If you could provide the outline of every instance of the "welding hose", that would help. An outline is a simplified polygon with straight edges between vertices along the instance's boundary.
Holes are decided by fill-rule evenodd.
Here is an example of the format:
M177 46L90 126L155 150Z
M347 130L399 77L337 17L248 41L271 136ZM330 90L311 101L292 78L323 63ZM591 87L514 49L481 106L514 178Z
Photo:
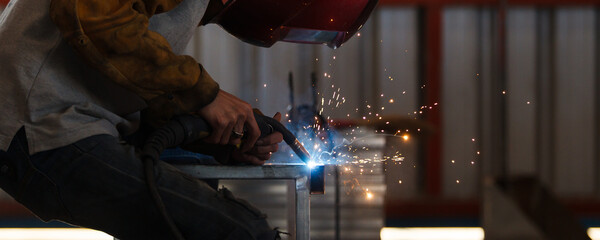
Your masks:
M147 183L152 197L160 213L174 236L174 239L181 240L185 239L168 212L159 193L155 178L154 168L158 162L161 154L165 149L192 143L210 135L211 128L202 118L190 115L177 116L162 127L154 131L148 138L143 146L141 158L143 163ZM308 153L297 139L285 126L275 119L265 116L259 113L254 113L254 115L261 133L261 137L267 136L275 131L280 132L283 136L284 140L303 161L307 162L310 157Z
M186 138L186 132L185 125L180 123L178 119L174 119L152 133L143 146L141 158L143 163L146 180L151 195L160 214L166 222L168 227L176 240L183 240L185 239L179 229L175 224L169 213L168 213L159 193L155 178L154 168L157 164L161 153L167 148L176 146L184 142Z

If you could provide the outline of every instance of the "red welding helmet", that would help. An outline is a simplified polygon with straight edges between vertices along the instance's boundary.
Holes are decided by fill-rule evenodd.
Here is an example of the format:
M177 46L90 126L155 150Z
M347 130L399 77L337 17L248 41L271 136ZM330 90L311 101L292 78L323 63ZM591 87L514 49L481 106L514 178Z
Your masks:
M337 48L353 36L362 26L366 21L379 0L210 0L219 1L222 5L221 10L211 19L202 23L215 23L219 25L231 34L240 39L251 44L268 48L278 41L305 43L326 44L330 47Z

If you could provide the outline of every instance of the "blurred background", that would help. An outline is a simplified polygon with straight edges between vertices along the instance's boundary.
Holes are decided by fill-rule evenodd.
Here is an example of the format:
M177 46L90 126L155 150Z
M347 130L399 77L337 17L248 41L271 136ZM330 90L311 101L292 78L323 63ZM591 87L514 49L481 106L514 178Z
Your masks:
M203 65L223 89L238 96L269 115L279 112L286 114L302 105L307 105L317 110L336 133L350 141L354 160L327 165L326 194L311 197L311 239L484 239L600 239L594 228L600 224L600 0L380 0L378 7L359 33L339 49L330 49L325 46L279 43L268 49L254 47L239 41L215 25L200 27L186 51ZM286 229L287 181L254 181L250 182L222 181L234 192L266 211L272 224ZM61 223L41 223L26 210L5 195L0 195L0 229L39 227L66 227ZM337 186L341 193L338 201L332 192ZM334 208L338 208L341 217L336 221ZM287 161L285 153L274 161ZM290 72L293 77L293 88L289 86ZM1 0L0 7L9 1Z

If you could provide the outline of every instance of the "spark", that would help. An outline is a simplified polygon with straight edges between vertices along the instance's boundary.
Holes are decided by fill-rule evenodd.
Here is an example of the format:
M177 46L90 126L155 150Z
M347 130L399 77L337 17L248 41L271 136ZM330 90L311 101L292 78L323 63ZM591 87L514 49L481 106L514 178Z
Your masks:
M455 162L455 160L450 160L452 161L450 162L454 164Z
M366 193L366 197L369 201L370 200L374 197L372 193L368 192Z
M394 103L394 99L390 99L389 102L390 103Z
M460 180L456 180L456 183L459 184L460 182Z
M407 134L406 134L401 137L405 140L403 141L408 141L409 139L409 135Z

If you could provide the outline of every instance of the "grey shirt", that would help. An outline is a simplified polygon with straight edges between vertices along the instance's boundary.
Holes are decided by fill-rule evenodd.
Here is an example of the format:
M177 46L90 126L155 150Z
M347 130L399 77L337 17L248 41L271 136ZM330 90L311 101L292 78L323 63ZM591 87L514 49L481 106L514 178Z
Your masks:
M147 106L141 98L124 88L112 82L81 61L74 51L62 38L58 29L51 20L49 14L50 0L12 0L0 17L0 150L7 150L13 137L20 128L24 126L27 136L30 154L64 146L93 135L108 134L115 136L123 136L134 132L139 124L139 111ZM184 50L194 31L201 19L209 0L185 0L172 11L154 16L150 20L150 29L163 35L171 45L175 53L180 53Z

